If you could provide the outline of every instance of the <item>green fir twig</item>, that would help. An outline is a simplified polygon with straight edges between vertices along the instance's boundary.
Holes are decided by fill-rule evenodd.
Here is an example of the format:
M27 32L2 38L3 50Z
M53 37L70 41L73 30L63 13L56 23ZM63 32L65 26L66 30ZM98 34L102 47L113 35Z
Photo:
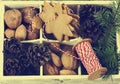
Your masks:
M120 32L119 27L120 29L120 0L118 0L118 2L117 0L115 4L114 2L111 6L109 6L111 10L105 9L105 8L100 10L100 11L95 14L94 16L97 22L99 22L103 29L103 31L100 38L97 42L98 45L96 46L94 46L94 48L98 57L101 61L101 64L105 66L105 68L106 66L108 70L106 74L103 78L103 79L107 79L111 77L113 73L114 74L117 74L118 72L118 67L120 67L119 61L120 61L118 57L119 57L117 53L116 38L116 31L119 30Z

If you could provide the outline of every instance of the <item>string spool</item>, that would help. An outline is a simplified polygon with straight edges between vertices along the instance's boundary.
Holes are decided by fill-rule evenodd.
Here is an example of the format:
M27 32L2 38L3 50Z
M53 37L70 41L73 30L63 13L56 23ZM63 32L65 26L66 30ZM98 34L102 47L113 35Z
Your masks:
M99 62L99 60L96 55L93 49L92 50L91 41L90 39L85 39L81 41L76 44L73 49L76 51L82 63L86 69L89 75L88 78L89 80L93 80L101 77L106 73L107 69L106 67L102 67L102 66Z

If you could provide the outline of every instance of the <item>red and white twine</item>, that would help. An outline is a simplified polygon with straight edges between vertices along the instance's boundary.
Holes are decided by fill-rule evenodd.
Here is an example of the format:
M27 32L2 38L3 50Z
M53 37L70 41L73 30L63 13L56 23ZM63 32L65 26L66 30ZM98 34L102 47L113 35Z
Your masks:
M99 64L99 60L96 55L92 48L92 47L89 40L83 40L83 41L78 43L75 47L75 49L77 53L81 60L81 61L86 69L88 73L89 74L90 74L96 71L102 67L100 63Z

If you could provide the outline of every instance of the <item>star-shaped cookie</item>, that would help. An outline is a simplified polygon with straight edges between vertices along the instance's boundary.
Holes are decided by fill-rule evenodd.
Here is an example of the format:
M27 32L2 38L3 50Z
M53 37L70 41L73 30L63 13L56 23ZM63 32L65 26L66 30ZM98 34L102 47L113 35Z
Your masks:
M54 35L58 41L62 41L63 34L64 35L69 36L73 36L73 34L70 29L68 25L71 21L73 19L69 16L67 16L63 14L60 15L54 20L48 23L47 24L45 29L47 33L51 33L55 34ZM53 26L53 24L54 24L54 25ZM47 32L47 31L48 31L49 32Z
M74 27L73 29L70 25L70 23L73 19L73 17L69 15L68 14L63 12L62 5L59 3L52 3L54 2L48 3L45 1L44 3L43 12L39 14L40 18L44 21L46 26L45 25L45 30L47 34L53 34L56 38L58 41L62 41L64 35L68 40L68 37L73 37L74 35L73 36Z

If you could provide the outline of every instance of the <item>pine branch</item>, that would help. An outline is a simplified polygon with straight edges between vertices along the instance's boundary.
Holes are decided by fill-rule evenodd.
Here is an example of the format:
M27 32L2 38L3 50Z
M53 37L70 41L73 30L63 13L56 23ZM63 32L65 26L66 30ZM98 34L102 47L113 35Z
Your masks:
M107 71L106 75L102 78L105 79L109 78L112 74L117 73L118 73L118 66L119 66L120 68L120 64L118 65L118 61L120 63L120 60L118 60L117 50L115 49L117 49L116 44L116 31L119 29L120 25L120 0L117 3L116 1L117 5L117 8L116 5L114 2L111 7L112 11L110 10L105 9L105 8L100 10L100 11L95 14L94 16L97 22L99 22L102 27L103 31L99 40L97 41L98 45L96 46L94 46L99 59L100 59L102 65L103 65L108 68L108 73Z

